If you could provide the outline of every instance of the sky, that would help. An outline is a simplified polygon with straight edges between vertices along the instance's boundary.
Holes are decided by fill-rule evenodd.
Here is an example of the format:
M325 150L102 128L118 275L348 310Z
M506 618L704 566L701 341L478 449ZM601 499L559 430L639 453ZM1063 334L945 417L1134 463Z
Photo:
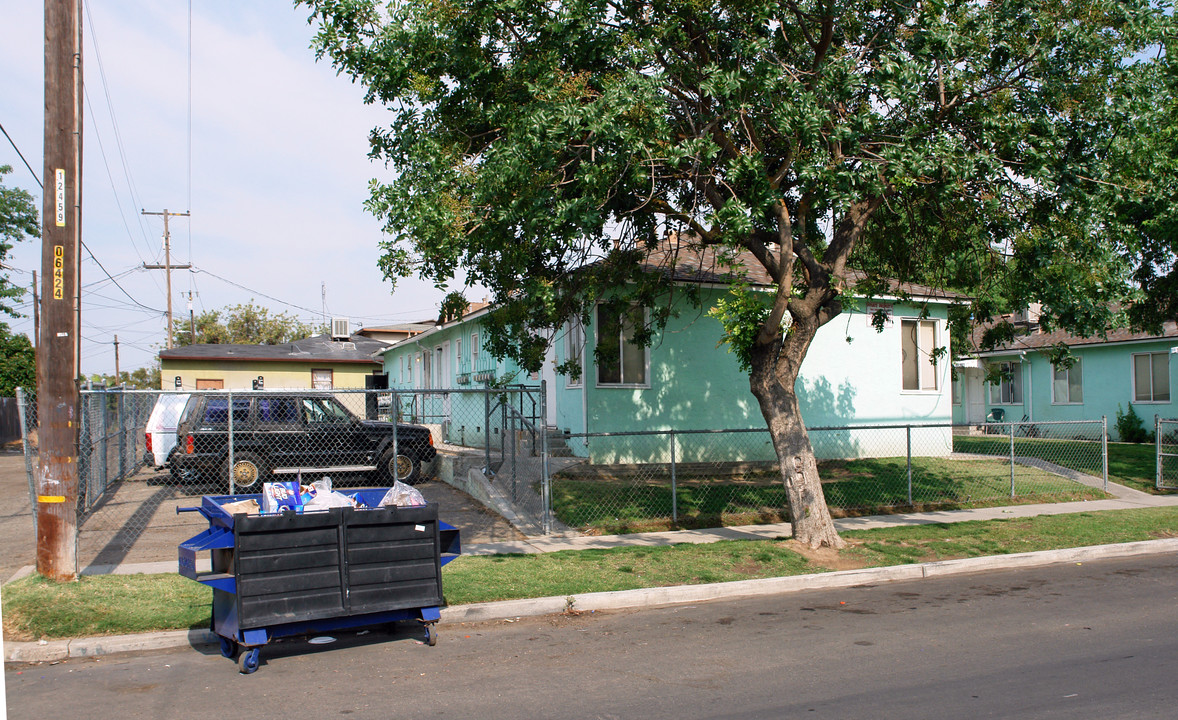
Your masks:
M82 238L94 258L82 251L81 374L114 373L117 335L120 371L152 365L167 336L165 272L141 267L163 263L163 219L140 211L192 214L169 219L173 264L192 264L195 270L173 270L173 312L177 325L188 313L189 292L195 313L249 302L317 324L324 317L348 317L354 329L435 318L443 292L420 280L384 281L378 268L381 223L363 209L370 179L391 180L393 171L367 159L369 131L387 120L387 109L363 105L363 89L314 56L306 8L295 9L291 0L84 0L85 97ZM0 0L0 122L39 178L43 171L43 2ZM41 243L36 239L18 244L4 270L12 283L28 288L40 267ZM10 142L0 134L0 164L14 167L3 183L30 191L41 208L42 191ZM26 318L2 319L15 331L33 336L31 292L20 307Z

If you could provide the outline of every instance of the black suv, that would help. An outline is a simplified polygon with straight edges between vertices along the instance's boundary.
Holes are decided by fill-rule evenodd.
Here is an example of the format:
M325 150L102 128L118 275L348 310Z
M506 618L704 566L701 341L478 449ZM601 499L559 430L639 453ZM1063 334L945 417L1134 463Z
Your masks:
M193 394L186 403L177 427L177 443L169 457L170 470L176 478L222 478L227 482L231 472L235 489L240 492L258 492L261 482L271 480L271 474L283 476L278 479L295 479L295 472L305 475L371 473L383 484L391 484L395 478L412 483L422 478L421 465L437 456L429 429L421 426L358 419L331 393L315 391L232 394L232 425L230 429L230 394ZM229 467L229 435L232 429L233 465Z

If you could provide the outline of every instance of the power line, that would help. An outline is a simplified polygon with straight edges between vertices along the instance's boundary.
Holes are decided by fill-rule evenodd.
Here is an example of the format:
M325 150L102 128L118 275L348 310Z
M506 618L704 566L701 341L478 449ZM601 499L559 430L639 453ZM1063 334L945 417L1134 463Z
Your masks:
M144 305L131 296L105 268L99 260L94 255L84 241L80 243L90 257L114 284L131 302L140 307L155 312L163 312L156 309Z
M17 153L32 176L42 190L43 192L44 188L43 183L37 174L32 168L15 142L0 123L0 132L2 132L9 141L13 148Z

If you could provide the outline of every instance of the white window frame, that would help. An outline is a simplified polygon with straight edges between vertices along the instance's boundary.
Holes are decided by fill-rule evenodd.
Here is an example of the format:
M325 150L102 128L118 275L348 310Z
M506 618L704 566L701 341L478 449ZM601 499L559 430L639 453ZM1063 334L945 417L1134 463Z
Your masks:
M1133 404L1170 404L1173 396L1170 384L1170 353L1167 351L1157 352L1133 353L1130 358L1130 369L1132 400ZM1149 399L1138 399L1137 377L1136 366L1138 357L1149 357L1150 375ZM1160 356L1165 359L1166 371L1166 382L1167 392L1165 398L1159 400L1156 388L1157 382L1154 374L1153 361L1154 356Z
M642 349L643 380L639 382L625 382L625 366L624 359L621 354L626 344L625 339L622 335L623 330L619 330L619 360L620 366L619 371L622 375L622 382L601 382L601 367L595 360L594 365L594 372L596 387L601 388L650 388L650 371L649 348L643 345ZM595 307L594 317L595 347L600 347L601 336L600 334L601 328L600 313L605 304L599 304ZM644 315L644 322L648 321L646 308L641 308ZM633 303L632 308L640 307L637 303Z
M901 346L901 392L905 394L933 394L941 392L940 373L941 368L933 359L932 352L936 348L940 334L939 322L934 319L908 318L900 318ZM909 327L915 327L918 331L915 340L915 352L928 357L925 362L917 362L916 388L905 387L904 368L904 363L908 361L904 356L904 349ZM919 329L926 326L932 328L933 340L933 346L929 348L920 348L920 336ZM929 372L931 379L932 387L926 387L926 382L929 378L924 375Z
M334 383L334 373L332 369L326 368L316 368L311 370L311 388L318 390L328 390L333 389ZM322 373L326 373L326 381L324 382Z
M1083 378L1082 359L1076 358L1074 363L1069 367L1059 367L1052 363L1052 405L1083 405ZM1072 398L1072 373L1078 374L1077 383L1079 394L1079 399ZM1059 376L1063 375L1063 387L1067 396L1061 399L1057 391L1060 385Z
M471 353L471 372L478 372L478 361L480 350L479 336L477 332L473 332L470 337L471 341L470 351Z
M455 355L456 363L456 373L462 373L462 354L463 340L461 336L456 337Z
M1009 377L1004 377L997 383L989 383L989 398L991 406L1023 406L1023 388L1022 365L1021 361L1003 361L996 364L1004 366L1009 373ZM1010 400L1003 401L1003 388L1010 388ZM994 399L996 390L998 398Z
M573 388L581 388L584 384L584 357L585 341L584 328L579 316L571 318L566 329L565 339L566 361L575 359L582 372L575 379L570 375L567 380L566 387Z

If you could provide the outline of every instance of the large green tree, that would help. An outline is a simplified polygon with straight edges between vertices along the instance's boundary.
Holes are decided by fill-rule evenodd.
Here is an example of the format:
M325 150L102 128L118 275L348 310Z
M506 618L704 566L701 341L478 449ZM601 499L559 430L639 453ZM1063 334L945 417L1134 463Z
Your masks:
M195 344L281 344L308 337L322 329L300 321L297 317L286 313L273 313L266 308L251 303L234 305L218 310L205 311L191 319L180 322L175 332L175 345L180 346Z
M853 279L856 294L904 292L893 281L916 280L973 294L972 315L984 319L1001 303L1042 300L1047 321L1081 332L1102 331L1109 321L1109 304L1129 295L1131 263L1111 232L1107 184L1118 182L1108 148L1131 115L1139 74L1168 19L1164 8L1147 0L1004 1L964 0L434 0L418 3L365 0L299 0L318 27L316 49L392 111L390 124L371 133L372 154L396 171L387 182L373 182L369 208L387 222L381 267L390 280L416 274L443 284L461 268L467 280L490 288L498 306L491 348L536 368L552 329L601 300L638 301L651 310L639 340L648 340L674 310L672 276L657 266L713 256L739 275L738 257L752 257L771 281L771 293L739 281L717 312L748 376L779 458L796 538L811 545L843 545L830 519L794 385L816 331L841 313Z
M40 237L39 217L34 199L26 190L6 186L0 182L0 311L10 317L21 317L11 302L24 296L24 289L12 284L5 269L5 264L15 243L26 239ZM0 396L13 396L17 386L33 389L36 384L35 354L32 344L25 335L12 335L8 324L0 322ZM8 174L12 172L12 166L0 164L0 181Z

